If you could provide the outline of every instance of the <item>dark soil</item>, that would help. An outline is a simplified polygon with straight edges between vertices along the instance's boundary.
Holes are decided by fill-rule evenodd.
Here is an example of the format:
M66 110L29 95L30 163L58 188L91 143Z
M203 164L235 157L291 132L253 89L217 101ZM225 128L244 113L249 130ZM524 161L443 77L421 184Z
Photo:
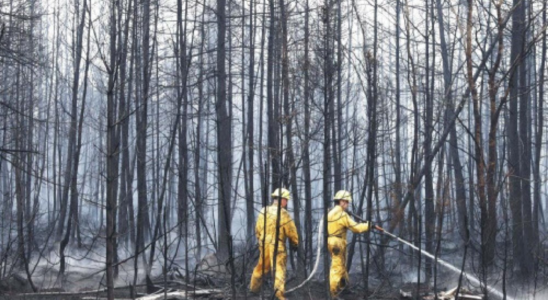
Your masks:
M368 299L373 300L391 300L400 299L396 290L382 289L371 290L367 293L358 285L354 287L350 287L341 294L338 298L347 300L354 299L365 299L365 295L369 295ZM40 299L49 300L72 300L93 299L106 299L106 293L102 293L81 295L42 295L25 295L17 294L13 291L6 293L0 293L0 300L23 300L21 299L36 300ZM323 283L315 281L310 283L306 286L290 294L286 295L288 299L308 299L312 300L321 299L326 299L324 291L325 287ZM236 299L261 300L277 299L273 295L273 291L267 282L264 289L258 294L252 294L245 289L241 288L236 291ZM222 294L213 295L194 298L197 299L232 299L230 289L224 289ZM115 295L116 299L131 299L129 288L115 289ZM142 295L146 292L144 286L136 291ZM288 282L287 289L299 283ZM48 291L53 293L59 291Z

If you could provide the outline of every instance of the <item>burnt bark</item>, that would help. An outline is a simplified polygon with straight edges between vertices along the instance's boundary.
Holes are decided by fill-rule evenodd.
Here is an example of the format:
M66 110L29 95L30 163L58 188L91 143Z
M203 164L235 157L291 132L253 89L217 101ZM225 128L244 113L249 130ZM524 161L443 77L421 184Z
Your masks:
M226 7L226 0L217 0L217 30L218 34L217 39L217 78L216 101L217 142L218 184L218 256L223 261L228 261L231 272L232 297L235 298L236 293L234 267L231 228L231 204L232 164L232 151L231 147L232 135L230 114L228 104L226 84L227 75L226 72L226 51L225 47L226 41L226 26L227 22Z
M114 270L113 266L115 254L116 232L116 200L118 173L118 143L116 135L117 128L116 121L115 84L118 50L116 46L117 29L116 22L116 12L119 1L112 1L111 5L110 20L110 49L109 64L106 66L108 71L107 108L106 153L106 166L107 170L106 183L106 275L107 297L110 300L114 300Z

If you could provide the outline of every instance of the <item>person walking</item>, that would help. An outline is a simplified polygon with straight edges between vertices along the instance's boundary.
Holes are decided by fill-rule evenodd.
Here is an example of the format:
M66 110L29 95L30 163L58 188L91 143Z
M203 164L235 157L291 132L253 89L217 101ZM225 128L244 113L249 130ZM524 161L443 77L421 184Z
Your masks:
M253 271L250 283L250 290L255 293L259 292L262 283L262 279L266 272L273 272L275 267L274 281L274 285L276 297L281 300L286 299L284 294L285 290L285 280L287 256L286 247L286 241L288 238L293 249L298 248L298 233L294 222L286 209L288 202L291 198L290 192L284 188L278 188L272 194L273 201L271 205L263 208L258 216L255 229L256 237L259 244L260 255L259 260ZM275 253L276 245L277 240L277 253Z

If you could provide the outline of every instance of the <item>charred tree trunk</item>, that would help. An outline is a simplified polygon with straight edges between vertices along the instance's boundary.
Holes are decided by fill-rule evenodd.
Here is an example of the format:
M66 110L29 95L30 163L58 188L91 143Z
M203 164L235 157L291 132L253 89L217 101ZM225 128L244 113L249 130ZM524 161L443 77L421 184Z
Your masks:
M127 179L130 171L129 142L129 102L126 96L131 94L126 92L128 46L130 22L130 14L132 10L133 0L128 1L127 15L125 24L123 34L118 35L118 48L120 53L119 82L119 108L118 113L119 123L117 134L120 140L121 165L120 170L120 188L118 202L118 231L120 238L117 240L127 246L131 238L133 228L130 223L130 217L133 213L132 205L129 200L132 192L128 187L130 185ZM119 27L121 28L121 21L123 17L123 10L120 8L118 16Z
M403 195L402 188L402 177L401 154L401 112L400 108L401 104L400 62L400 52L401 48L400 43L400 30L401 0L396 0L396 20L395 29L396 33L395 40L396 38L395 60L396 76L395 107L396 120L395 121L395 173L394 192L395 190L394 201L392 207L392 219L404 218L400 215L405 211L400 207Z
M301 207L299 192L299 188L297 182L297 164L295 157L293 146L293 139L292 126L294 119L294 115L292 107L290 107L290 94L289 62L288 39L288 18L286 10L286 5L284 0L280 0L281 19L282 27L282 73L283 101L284 115L283 119L285 123L286 131L285 135L287 148L286 153L288 163L287 164L290 170L290 179L289 181L292 188L293 201L294 205L294 217L299 239L299 245L302 245L301 224ZM297 265L297 274L303 279L305 275L305 269L303 265ZM303 248L299 247L297 251L297 257L303 257Z
M199 59L200 63L199 67L198 84L198 104L196 134L196 147L194 155L194 159L195 199L195 230L196 238L197 258L200 259L202 250L202 228L200 220L204 217L203 202L202 187L200 175L200 168L202 168L201 162L202 158L201 154L202 148L202 133L204 106L204 101L207 101L204 97L204 58L203 54L205 49L205 42L206 36L204 22L205 18L205 14L202 14L201 41Z
M452 164L452 168L454 176L455 190L457 213L457 222L462 243L468 241L467 231L465 227L465 220L467 212L466 205L466 193L465 180L463 174L463 167L460 160L457 142L457 134L455 126L451 126L449 141L450 146L449 151ZM449 59L450 57L445 36L445 26L441 0L437 0L436 2L441 52L443 70L444 90L444 95L448 104L445 114L445 127L447 127L450 119L454 117L455 110L454 105L452 82L453 78Z
M186 219L188 207L188 161L187 138L187 115L188 99L186 93L186 83L187 63L186 50L187 52L186 39L186 10L183 16L183 0L177 0L177 40L176 53L178 76L177 82L181 85L177 89L177 98L182 100L182 111L180 128L178 129L179 133L178 158L178 201L178 222L179 234L182 235L188 226L188 220Z
M472 18L473 14L473 1L469 0L468 4L467 23L466 55L467 77L469 87L471 91L473 104L474 124L474 142L476 173L478 196L480 211L480 229L481 239L480 252L482 260L482 272L485 272L486 263L488 232L488 213L486 189L485 164L483 149L481 103L481 99L476 86L476 83L473 77L472 42L472 27L474 26Z
M324 100L322 112L324 124L323 141L323 161L322 165L323 179L323 193L324 245L325 249L327 249L328 234L327 227L328 224L327 217L332 198L331 187L331 170L332 166L331 161L332 157L331 152L331 136L332 132L331 126L333 102L333 88L332 83L333 79L331 21L331 9L330 2L327 0L324 3L324 8L322 17L324 30L323 45L323 93ZM326 298L330 300L329 281L329 272L325 272L324 278L325 282L325 288ZM325 250L324 261L324 270L329 270L329 253Z
M537 130L535 138L534 183L534 201L532 221L533 223L534 236L538 237L540 230L540 214L542 214L541 197L541 180L540 167L542 143L543 129L544 119L543 115L544 99L545 92L544 92L547 51L547 42L546 31L543 31L542 36L542 53L540 59L539 78L538 82L539 82L537 106ZM544 26L546 26L547 16L547 1L543 1L543 10L542 17ZM538 243L538 240L534 241Z
M254 109L255 87L255 73L254 69L255 59L255 42L254 17L254 13L255 5L253 0L250 0L249 11L249 52L248 83L247 112L247 127L246 131L247 139L247 161L248 175L247 182L248 184L246 192L247 225L247 236L248 240L253 237L254 227L254 203L254 132Z
M138 86L140 94L137 98L139 102L137 108L136 139L136 157L138 206L137 211L137 228L136 253L139 254L144 248L145 243L149 238L150 225L148 196L147 183L147 138L148 116L148 101L150 89L150 0L145 0L140 4L143 10L143 14L141 18L142 34L141 46L142 52L140 56L142 65L140 71L141 86ZM134 5L136 8L140 5Z
M305 13L304 61L304 124L304 134L303 151L302 155L303 163L304 188L305 198L305 230L306 234L305 249L305 259L307 263L312 261L313 254L312 247L313 228L312 227L312 191L311 182L310 159L310 153L309 149L310 141L310 86L309 69L310 69L309 46L309 0L306 0Z
M367 203L366 218L368 220L372 220L373 212L373 191L375 188L375 176L377 132L377 104L378 100L377 87L377 61L375 56L376 52L376 48L375 46L373 55L369 52L365 54L367 70L368 91L367 100L368 107L367 111L368 123L368 128L366 174ZM368 231L365 235L365 239L367 243L366 256L365 284L365 289L368 290L369 284L369 274L370 270L369 265L369 261L371 256L370 241L370 232ZM377 31L375 26L375 36Z
M115 81L117 65L117 58L118 54L116 46L117 29L116 22L116 12L119 1L112 1L111 5L110 26L110 52L109 63L107 67L108 73L107 106L107 124L106 147L106 165L107 171L106 184L107 188L106 211L107 216L106 233L106 275L107 297L110 300L114 300L114 275L113 264L115 255L116 231L116 198L118 174L118 142L116 139L116 116L115 89Z
M507 89L500 99L500 105L497 101L498 91L501 83L496 80L496 75L499 69L502 59L502 55L504 48L503 38L504 26L500 3L496 4L498 28L497 37L498 45L498 49L496 58L489 74L489 79L488 83L489 87L490 111L490 123L488 141L488 161L486 177L487 191L487 214L488 218L485 225L485 232L482 232L483 236L482 240L486 243L484 256L482 258L483 263L487 266L493 266L496 252L497 216L497 199L499 192L496 177L498 156L497 158L497 132L498 122L502 108L506 101L508 96Z
M527 41L527 26L525 17L527 9L529 9L529 1L522 1L521 4L523 8L524 14L522 22L523 29L521 39L521 47L523 55L518 71L519 75L519 87L518 91L519 95L519 147L521 191L521 195L523 226L523 237L530 243L523 250L523 264L529 276L533 276L534 266L533 254L532 250L536 248L535 239L533 236L532 216L531 185L531 141L530 128L532 128L530 115L531 103L530 90L531 90L528 71L529 71L526 45Z
M272 176L271 183L274 188L280 187L282 184L281 180L282 176L281 163L281 149L279 149L279 128L277 125L279 115L278 112L278 102L275 91L278 89L274 83L275 77L275 52L276 36L275 11L274 0L269 0L270 19L268 39L267 62L267 104L268 126L268 144L271 175Z
M512 239L514 260L514 264L519 267L522 275L527 277L531 274L528 266L523 243L521 242L524 235L524 220L522 198L523 194L521 177L520 158L521 153L519 148L520 138L518 134L518 121L519 113L518 108L520 85L519 76L513 76L509 82L510 94L508 132L508 165L510 176L510 206L512 214ZM525 33L525 2L518 0L514 0L513 4L515 8L512 17L512 31L510 60L512 64L520 64L523 60L523 52Z
M71 117L69 139L69 146L65 178L65 184L62 197L68 199L70 190L69 214L68 221L65 233L60 243L60 266L59 273L64 276L66 265L64 252L69 242L71 234L71 230L78 225L78 201L77 180L80 149L81 147L81 130L83 114L85 109L85 99L82 97L82 104L80 116L80 124L78 124L78 90L80 78L80 64L82 56L83 40L83 36L85 24L85 18L87 11L87 0L84 1L82 12L76 4L76 10L81 16L77 30L75 50L76 59L74 69L72 87L72 94ZM63 231L64 223L60 223L61 227L58 228L58 234L60 233L59 229ZM86 64L86 75L89 67ZM85 87L84 89L84 98L85 96Z
M232 151L231 147L232 135L230 114L228 104L226 85L226 70L225 66L226 54L225 44L226 42L226 0L217 0L217 75L216 105L217 129L217 153L218 175L218 255L222 261L228 261L231 271L232 298L236 298L236 293L232 242L231 227L231 207L232 161Z
M429 15L429 1L427 0L425 2L426 19L425 24L425 79L426 83L425 88L425 102L424 111L425 116L424 127L425 132L423 141L424 153L424 161L429 161L433 160L431 147L433 131L433 95L430 94L430 85L433 84L433 78L430 78L430 49L429 45L430 33L430 22L429 18L434 17ZM429 253L433 253L433 247L435 228L435 223L431 220L435 220L434 203L434 198L433 177L431 164L425 164L425 204L424 208L425 214L425 250ZM425 260L425 270L426 282L430 282L432 278L432 265L431 260Z
M333 98L332 104L331 119L333 123L332 130L333 174L333 188L335 192L342 189L343 180L342 179L342 143L341 139L342 135L342 96L342 44L341 46L342 38L342 12L341 1L337 1L336 33L334 33L333 43L337 41L336 66L336 102Z

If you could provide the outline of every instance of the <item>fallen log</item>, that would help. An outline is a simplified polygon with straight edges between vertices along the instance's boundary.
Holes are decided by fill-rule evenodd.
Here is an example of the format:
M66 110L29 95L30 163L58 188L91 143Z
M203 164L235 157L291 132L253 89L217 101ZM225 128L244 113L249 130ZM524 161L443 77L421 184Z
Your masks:
M462 289L458 294L458 298L464 300L483 300L483 295L476 295L469 293L466 289ZM457 287L454 288L449 290L445 292L441 292L438 294L438 298L444 300L452 300L456 299L456 297Z
M482 300L484 299L483 295L479 294L475 294L463 288L459 291L458 296L458 300ZM437 298L441 300L455 300L456 298L457 287L456 287L446 291L439 292ZM408 287L400 289L400 297L403 299L413 299L417 298L414 294L415 292ZM421 291L418 298L424 300L431 300L436 298L434 294L428 290L428 288Z

